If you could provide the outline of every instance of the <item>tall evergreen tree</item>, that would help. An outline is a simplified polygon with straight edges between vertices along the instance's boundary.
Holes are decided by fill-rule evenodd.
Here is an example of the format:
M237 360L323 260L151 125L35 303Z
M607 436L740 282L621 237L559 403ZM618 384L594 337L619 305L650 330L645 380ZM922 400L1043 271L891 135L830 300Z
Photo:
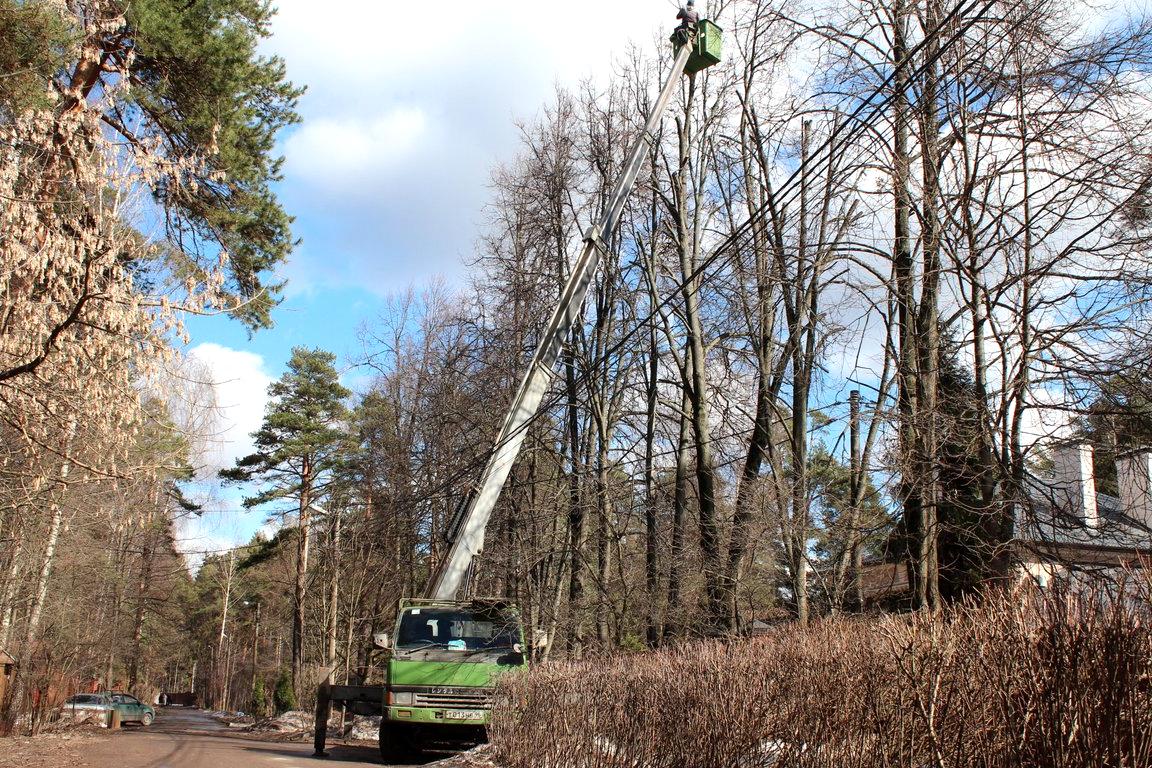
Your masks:
M981 423L980 402L973 377L959 360L958 347L946 327L941 333L943 340L939 371L940 395L937 418L940 440L936 466L940 488L938 508L941 594L945 600L956 600L996 577L1010 531L1006 528L1005 507L997 497L1002 476L1001 467L985 457L993 454L983 448L988 439L988 425Z
M63 53L67 45L67 27L62 18L44 3L25 0L0 0L0 74L0 120L9 120L26 109L50 106L50 98L45 85L63 64Z
M253 328L271 325L269 311L277 302L280 283L266 284L263 277L286 257L292 248L291 221L269 188L279 177L282 160L273 153L278 130L299 120L294 107L303 90L287 81L282 60L258 54L258 44L267 36L274 10L268 0L214 0L210 3L173 0L78 0L63 11L43 2L17 4L25 37L50 42L60 36L55 30L63 24L73 43L33 55L14 43L0 45L0 60L28 61L36 73L61 60L47 90L55 95L54 113L59 116L90 109L99 110L103 124L148 171L145 175L162 210L169 246L164 263L142 266L140 279L172 278L179 284L200 284L213 271L222 253L226 256L226 284L220 287L231 299L231 313ZM0 18L15 18L10 0L3 0ZM98 98L116 87L122 95L114 100Z
M317 349L295 348L284 375L269 387L270 400L262 427L254 435L256 452L238 460L235 467L221 472L221 478L231 482L259 482L262 488L243 502L248 509L286 498L293 501L297 518L297 550L293 605L291 668L293 684L299 687L303 660L304 604L306 597L309 560L309 540L314 504L323 498L343 461L347 441L344 422L347 416L344 400L351 392L340 384L333 354Z

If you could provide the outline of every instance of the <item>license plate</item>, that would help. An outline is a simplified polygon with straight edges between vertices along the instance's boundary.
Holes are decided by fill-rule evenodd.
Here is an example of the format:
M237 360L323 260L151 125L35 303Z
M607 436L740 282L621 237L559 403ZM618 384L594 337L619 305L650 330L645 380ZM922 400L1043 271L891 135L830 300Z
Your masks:
M482 720L484 717L484 711L468 710L445 710L444 715L445 719L456 720Z

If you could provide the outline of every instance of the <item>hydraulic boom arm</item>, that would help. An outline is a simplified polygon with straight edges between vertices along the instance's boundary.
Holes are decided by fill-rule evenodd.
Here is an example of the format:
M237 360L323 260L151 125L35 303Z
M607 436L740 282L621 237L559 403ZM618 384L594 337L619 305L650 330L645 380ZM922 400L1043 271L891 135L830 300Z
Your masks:
M626 202L653 141L653 134L662 117L693 50L693 44L679 46L674 61L643 131L633 144L623 173L614 186L601 220L586 233L580 254L506 416L476 493L472 496L446 557L429 586L428 597L445 600L455 599L466 578L473 559L482 552L487 524L509 473L518 455L529 425L536 414L561 351L580 312L585 295L601 256L606 251Z

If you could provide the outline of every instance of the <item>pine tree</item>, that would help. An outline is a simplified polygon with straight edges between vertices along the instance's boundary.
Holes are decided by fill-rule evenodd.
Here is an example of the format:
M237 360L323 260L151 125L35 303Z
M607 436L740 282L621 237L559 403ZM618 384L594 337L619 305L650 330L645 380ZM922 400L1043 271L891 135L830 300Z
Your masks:
M1000 466L990 459L988 425L981 423L981 409L973 377L959 359L958 348L949 330L944 328L939 371L940 397L937 416L940 440L936 464L940 488L938 538L941 593L945 600L957 600L995 578L1006 541L1004 506L998 502L995 490L1001 482Z
M304 607L306 596L309 559L309 537L314 505L324 496L346 454L347 438L344 428L347 410L343 402L351 393L340 384L333 354L317 349L295 348L288 364L287 372L269 387L270 400L262 427L254 434L256 452L237 461L236 467L221 472L221 478L231 482L258 482L262 486L260 491L244 500L244 506L251 508L284 499L293 500L297 519L296 539L297 551L293 606L291 676L294 687L300 684L303 659Z
M8 0L0 0L0 74L0 119L7 120L27 109L48 106L49 93L45 85L61 65L68 35L64 20L43 2Z
M295 710L297 706L297 700L295 696L291 679L289 673L282 669L276 682L273 694L273 703L276 714L281 714L287 711Z
M252 712L254 717L260 718L265 715L267 708L267 695L265 689L263 680L258 674L254 682L252 697Z
M204 284L222 255L226 257L226 283L220 288L229 299L231 314L253 328L268 326L281 283L265 284L263 276L286 258L294 243L290 229L291 221L270 188L280 177L281 159L274 154L276 133L299 120L295 107L303 90L287 81L282 60L259 55L258 46L267 35L275 10L267 0L218 0L208 3L177 0L81 0L67 5L43 2L19 3L1 0L0 33L8 32L4 20L20 10L20 30L29 31L37 46L19 45L20 36L0 44L0 61L30 62L32 75L41 74L39 92L58 94L52 113L61 116L96 109L104 127L138 163L150 167L147 178L156 202L162 207L168 245L161 263L139 270L139 280L153 280L164 273L180 284ZM28 90L27 77L0 86ZM103 97L125 81L130 86L113 99ZM55 30L62 26L69 34L61 36ZM51 45L57 37L70 42Z

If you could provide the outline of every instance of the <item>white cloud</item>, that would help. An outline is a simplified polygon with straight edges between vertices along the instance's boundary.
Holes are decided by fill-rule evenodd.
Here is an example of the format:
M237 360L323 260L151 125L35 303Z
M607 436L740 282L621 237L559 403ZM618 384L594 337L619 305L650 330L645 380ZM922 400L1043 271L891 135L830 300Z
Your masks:
M534 80L570 80L607 71L613 59L623 56L630 41L648 45L655 34L666 36L674 25L675 6L668 0L633 0L602 7L598 18L582 7L531 0L506 0L484 3L449 0L433 3L400 5L376 0L335 0L321 4L311 0L280 0L266 49L286 58L289 76L312 87L309 100L341 102L352 112L371 107L371 94L419 93L435 98L437 94L424 92L421 85L435 81L469 82L480 93L502 87L513 90Z
M426 131L427 118L421 109L401 106L374 117L338 119L334 118L318 118L308 123L289 137L285 144L287 163L286 171L291 177L330 193L346 190L349 185L358 188L370 183L408 157Z
M493 166L514 156L519 138L516 119L531 120L552 97L557 84L573 90L588 77L602 84L634 43L652 55L674 25L675 4L668 0L636 0L602 7L599 19L580 7L526 0L480 3L453 0L432 4L401 5L370 0L281 0L264 52L284 57L289 78L309 89L298 105L304 122L285 136L281 149L286 157L281 195L304 242L286 273L310 287L365 285L382 295L437 275L458 277L477 237Z
M191 460L196 472L195 480L186 486L185 492L189 499L201 505L202 513L181 515L175 522L177 549L185 555L191 568L198 568L205 555L224 551L247 542L264 522L263 515L242 509L243 489L221 485L217 475L220 469L234 466L237 459L251 453L254 447L251 435L262 423L268 398L267 389L272 380L266 371L263 357L255 353L234 349L215 343L201 343L185 352L185 362L173 373L171 390L175 395L177 421L188 431L193 451Z
M213 476L221 469L234 465L236 459L251 453L254 446L250 435L261 426L268 398L266 390L273 379L264 371L264 360L260 355L227 347L213 343L202 343L189 350L188 357L202 365L215 391L216 409L216 425L206 440L206 447L199 460L198 475L202 478Z

